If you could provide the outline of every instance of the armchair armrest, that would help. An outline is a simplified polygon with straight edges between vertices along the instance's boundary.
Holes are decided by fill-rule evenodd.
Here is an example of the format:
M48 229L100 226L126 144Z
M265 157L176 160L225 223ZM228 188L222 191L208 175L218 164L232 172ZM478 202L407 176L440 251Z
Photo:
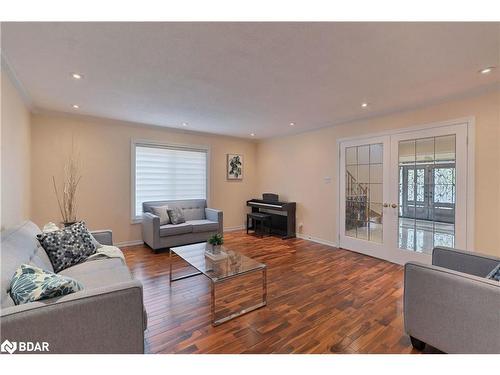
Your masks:
M210 208L205 208L205 215L207 219L207 220L214 221L218 222L219 224L218 232L221 234L223 233L223 212L224 211Z
M500 284L495 281L439 267L410 262L405 265L404 286L404 319L405 329L408 334L447 353L500 353L500 337L499 333L500 321Z
M160 218L152 213L144 212L142 218L142 233L143 241L152 248L156 250L160 247L160 238L159 234L160 228Z
M144 353L144 318L142 287L141 283L135 279L121 284L86 290L68 295L59 298L34 302L2 309L1 324L1 340L44 342L48 342L50 353Z
M109 246L113 245L112 232L112 230L99 230L95 231L91 231L91 233L98 242L102 245L109 245Z
M441 267L481 277L485 277L494 267L500 263L500 259L493 256L489 256L481 254L444 247L437 247L433 249L432 258L432 264Z

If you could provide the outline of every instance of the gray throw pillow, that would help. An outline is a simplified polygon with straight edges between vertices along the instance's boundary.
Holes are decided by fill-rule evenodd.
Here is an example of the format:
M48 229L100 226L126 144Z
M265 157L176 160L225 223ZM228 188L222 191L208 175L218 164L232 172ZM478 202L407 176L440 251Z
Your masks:
M178 224L184 223L185 221L185 219L182 210L178 207L176 207L172 209L168 209L168 213L171 223L175 225Z
M26 264L22 264L16 271L11 282L9 292L16 305L65 295L82 290L83 286L77 281L69 277L60 275Z
M85 226L85 222L78 222L70 226L56 231L42 233L37 235L39 242L46 252L56 273L60 272L64 269L85 261L88 257L96 252L96 247L91 235Z
M167 210L168 212L168 205L164 205L166 206L152 207L151 206L151 211L152 209L154 215L158 216L160 219L160 225L165 225L170 223L170 219Z

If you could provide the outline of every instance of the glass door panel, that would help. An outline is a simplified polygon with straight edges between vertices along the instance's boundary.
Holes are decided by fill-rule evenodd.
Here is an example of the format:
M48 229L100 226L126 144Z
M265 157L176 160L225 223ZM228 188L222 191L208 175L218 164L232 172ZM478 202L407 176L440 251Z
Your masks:
M345 235L354 238L378 243L382 243L383 231L383 143L376 143L374 144L352 146L345 149Z
M398 248L427 254L431 254L433 248L440 245L453 247L455 236L455 210L456 164L455 135L449 135L398 141L399 176L398 243Z

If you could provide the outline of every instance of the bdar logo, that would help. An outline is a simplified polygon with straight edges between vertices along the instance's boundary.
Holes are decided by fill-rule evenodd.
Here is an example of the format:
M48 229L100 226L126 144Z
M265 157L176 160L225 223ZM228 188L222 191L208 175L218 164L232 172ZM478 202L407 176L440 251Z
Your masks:
M17 341L12 342L6 339L0 346L0 352L7 352L11 354L15 352L49 352L49 342L43 342Z
M15 342L10 342L9 340L5 340L1 345L0 348L1 352L7 352L11 354L12 354L16 351L17 347L17 343Z

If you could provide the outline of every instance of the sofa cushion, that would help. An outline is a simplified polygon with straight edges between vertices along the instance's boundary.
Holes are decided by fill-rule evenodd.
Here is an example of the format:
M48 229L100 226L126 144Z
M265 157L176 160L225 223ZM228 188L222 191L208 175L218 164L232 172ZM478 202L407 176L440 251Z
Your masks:
M201 220L206 218L205 215L205 205L187 204L189 205L184 205L182 208L183 214L184 216L186 221L195 220Z
M52 265L48 256L46 252L40 244L38 243L37 249L36 250L31 257L28 263L29 264L52 272L54 271Z
M127 266L123 263L121 259L115 258L110 259L90 260L66 269L60 272L59 275L68 276L77 280L83 285L84 289L92 289L132 280L133 278Z
M176 224L178 225L170 224L160 226L160 237L170 236L184 234L188 233L192 233L193 229L192 225L186 222L187 223Z
M66 276L56 274L52 272L46 271L40 268L25 264L21 264L17 270L11 281L10 294L16 305L46 299L57 297L65 295L82 290L83 286L78 281Z
M35 236L40 233L40 229L33 223L28 221L16 227L2 231L1 236L1 270L0 274L1 278L1 307L14 306L14 302L8 293L13 275L21 264L30 264L49 271L53 271L50 261Z
M85 226L85 222L78 222L70 226L57 231L44 232L36 236L47 253L49 257L55 272L59 272L64 269L83 261L89 256L96 252L96 248L91 235Z
M208 220L191 220L186 222L190 224L193 226L193 233L205 232L218 231L219 227L219 226L218 222L216 222Z
M113 268L126 266L122 259L118 258L99 258L97 259L90 259L83 262L77 265L68 268L58 273L62 275L67 275L78 279L78 275L89 273L97 271L112 269Z

